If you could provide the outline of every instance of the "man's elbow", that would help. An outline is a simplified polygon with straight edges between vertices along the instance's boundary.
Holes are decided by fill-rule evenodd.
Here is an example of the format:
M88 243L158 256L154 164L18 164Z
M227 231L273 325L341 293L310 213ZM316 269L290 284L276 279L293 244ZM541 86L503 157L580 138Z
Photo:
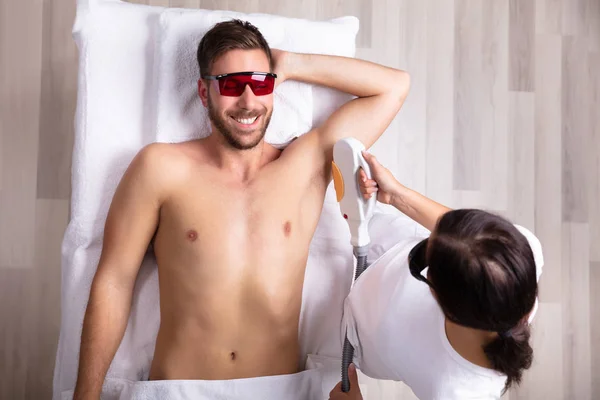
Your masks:
M92 282L90 295L94 294L99 295L104 298L107 296L122 298L132 296L136 281L138 269L130 266L124 265L122 263L118 264L113 261L101 260L95 274Z
M408 94L410 89L410 76L408 72L400 70L397 70L396 75L393 80L393 84L391 88L393 92L393 96L400 102L400 105L402 105Z

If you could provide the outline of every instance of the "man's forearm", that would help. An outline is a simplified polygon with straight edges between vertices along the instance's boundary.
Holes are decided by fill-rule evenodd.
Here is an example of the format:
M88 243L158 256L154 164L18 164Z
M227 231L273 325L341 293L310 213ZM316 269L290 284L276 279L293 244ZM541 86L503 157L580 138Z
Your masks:
M284 71L286 78L329 87L360 97L368 97L382 94L399 87L405 88L408 92L408 81L409 77L406 72L363 60L337 56L294 53L288 52L284 65Z
M417 192L407 188L399 183L392 194L391 204L400 211L423 226L430 231L433 231L439 219L447 212L451 209L436 202Z
M78 376L73 400L86 399L99 399L106 373L122 339L126 326L131 304L131 294L129 290L118 289L104 281L92 286L91 293L85 316L81 341Z

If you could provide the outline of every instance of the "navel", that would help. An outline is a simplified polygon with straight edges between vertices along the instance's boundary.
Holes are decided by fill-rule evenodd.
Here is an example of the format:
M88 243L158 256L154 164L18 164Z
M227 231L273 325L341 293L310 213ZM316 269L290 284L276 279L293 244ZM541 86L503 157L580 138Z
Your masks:
M235 361L236 357L236 353L235 352L231 352L230 355L231 360L234 361Z
M291 223L290 221L286 221L284 225L284 233L286 237L289 237L291 233Z
M194 241L197 239L198 235L196 231L192 229L187 232L187 238L191 241L193 242Z

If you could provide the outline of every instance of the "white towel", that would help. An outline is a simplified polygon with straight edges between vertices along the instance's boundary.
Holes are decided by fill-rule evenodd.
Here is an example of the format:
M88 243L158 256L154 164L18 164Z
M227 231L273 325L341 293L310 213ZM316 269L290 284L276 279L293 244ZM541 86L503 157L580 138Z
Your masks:
M160 16L166 9L127 3L115 0L79 0L73 33L79 50L78 100L75 121L75 140L73 152L71 217L62 245L62 264L61 329L56 358L53 399L59 399L73 389L76 380L82 322L90 290L102 247L102 235L107 212L116 187L132 158L144 145L160 140L157 133L159 86L159 44L165 43L158 36L161 31ZM301 330L315 338L302 338L304 354L316 352L337 356L340 350L338 334L341 321L341 305L348 288L335 283L351 275L352 265L347 258L352 252L344 247L329 248L329 237L337 238L348 230L337 225L342 217L338 216L332 222L322 218L318 228L320 235L313 240L307 274L309 282L318 282L320 273L329 275L328 269L342 271L337 279L330 279L333 302L322 298L317 286L305 285ZM149 254L144 261L137 280L131 314L123 340L109 369L107 382L121 379L137 381L147 376L159 321L158 306L158 284L155 261ZM286 26L280 38L289 38L289 49L308 52L354 56L354 44L359 22L352 17L320 22L296 20L282 17L271 17L274 26ZM298 109L310 106L311 110L302 110L302 115L312 115L311 125L340 105L347 98L334 91L318 88L320 92L319 103L305 99L291 104ZM328 322L337 321L337 327L328 339L328 333L315 327L313 316L320 316L327 309ZM332 215L335 202L328 205L330 213L324 213L324 218ZM348 242L330 241L345 247ZM169 15L175 18L176 11L168 10ZM275 37L278 32L270 32L269 37ZM172 139L169 133L162 138ZM328 228L343 229L334 232Z
M328 394L331 390L340 380L340 359L320 356L309 356L306 365L307 370L294 374L241 379L204 381L196 380L144 381L135 381L118 378L109 378L105 380L102 400L205 400L243 400L247 399L276 400L284 399L289 400L321 400L329 398ZM69 390L62 393L61 400L71 399L73 395L73 390Z
M315 369L306 370L296 374L260 377L255 378L224 380L185 380L137 381L109 378L105 381L101 400L244 400L248 399L277 400L285 399L292 400L322 400L327 398L323 391L323 380L324 368L320 367ZM72 391L67 391L62 396L62 400L72 399Z

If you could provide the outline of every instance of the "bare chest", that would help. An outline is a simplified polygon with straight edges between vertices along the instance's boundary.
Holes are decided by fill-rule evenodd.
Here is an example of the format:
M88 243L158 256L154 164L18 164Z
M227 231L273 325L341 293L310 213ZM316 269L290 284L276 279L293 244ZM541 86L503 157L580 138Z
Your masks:
M239 238L260 235L266 235L274 237L291 237L292 233L296 234L302 205L298 198L286 194L273 188L233 188L217 183L200 188L191 188L184 193L172 197L164 207L164 217L163 222L171 228L187 234L194 230L199 236L211 235L221 231L228 231L230 236Z
M197 184L190 183L187 187L173 194L160 210L159 234L176 248L181 246L182 250L191 249L222 258L241 256L255 258L261 258L269 254L276 258L277 249L283 250L290 247L307 248L319 217L322 203L322 196L314 190L300 190L291 183L272 181L247 185L235 185L214 181Z

